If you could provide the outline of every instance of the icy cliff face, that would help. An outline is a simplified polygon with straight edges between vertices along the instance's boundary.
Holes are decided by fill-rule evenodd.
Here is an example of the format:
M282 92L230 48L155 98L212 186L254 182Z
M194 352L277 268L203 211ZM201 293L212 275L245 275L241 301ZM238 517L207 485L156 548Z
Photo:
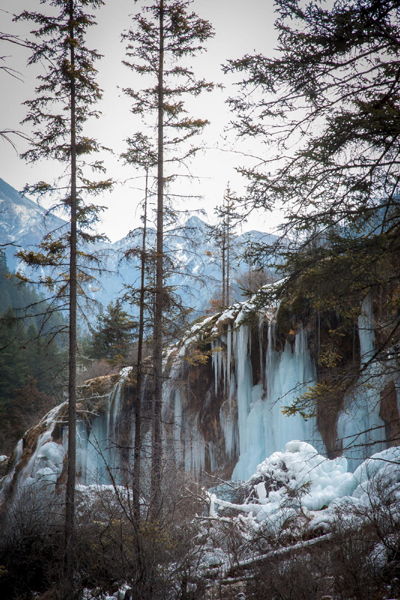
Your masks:
M237 364L247 367L249 372L247 376L238 369L238 376L236 384L236 394L238 405L238 429L240 444L239 459L232 474L234 479L247 479L254 470L254 467L275 450L283 448L291 439L309 440L324 449L322 441L317 429L315 419L305 420L299 415L287 417L282 417L282 406L290 405L295 396L304 391L305 387L313 382L315 377L315 369L307 350L307 332L300 329L295 339L293 348L287 340L282 351L276 350L276 327L274 323L267 323L267 350L265 354L265 368L261 357L260 379L255 385L251 385L251 359L247 337L249 333L247 326L240 327L235 337L235 359Z
M77 437L77 455L76 466L78 483L111 483L110 473L116 473L115 477L119 484L118 471L121 461L115 445L118 439L117 428L123 418L121 411L123 393L131 369L125 369L118 375L97 378L91 381L81 389L81 398L77 406L78 414ZM9 461L7 473L0 483L0 500L5 501L17 495L22 489L39 485L53 489L65 480L67 448L68 444L67 413L68 409L67 403L63 403L50 411L38 424L27 432L17 446Z
M400 442L400 434L395 428L399 421L399 410L396 389L399 385L375 361L368 363L374 352L374 326L372 302L367 298L359 321L360 361L365 368L356 391L348 395L328 415L317 411L316 417L305 420L300 416L284 416L281 410L316 381L317 369L310 350L315 334L310 326L299 325L284 336L277 327L275 308L256 312L251 302L239 304L195 324L180 343L166 353L163 411L164 456L179 468L194 473L200 480L205 472L228 478L247 480L265 457L284 449L287 443L295 439L312 444L319 454L334 458L343 452L353 470L368 456ZM128 368L119 375L90 381L82 389L82 399L79 408L77 466L78 480L81 484L123 482L132 465L132 451L134 440L134 380L130 381ZM41 480L56 483L63 480L66 445L65 405L57 408L24 437L3 481L3 489L12 488L17 480L29 483ZM151 403L150 386L144 392L144 455L151 442L149 434Z
M184 361L190 361L191 347L187 340L185 351L180 350L181 363L179 376L165 399L165 412L182 430L175 451L185 455L185 465L187 469L196 471L203 469L237 479L247 479L266 456L295 438L310 441L323 452L325 449L314 418L306 421L299 416L283 417L282 407L290 404L293 399L315 380L315 369L307 347L308 332L301 328L294 339L278 343L274 311L258 315L258 323L251 325L245 323L247 305L238 305L209 320L204 326L195 328L191 333L191 341L201 343L201 338L211 338L211 360L205 365L188 366ZM175 365L179 364L179 355L175 360Z
M173 376L164 400L165 421L174 421L173 447L177 458L187 470L198 472L202 469L236 479L247 479L266 456L283 449L290 440L297 439L310 443L322 454L331 458L344 454L353 470L368 456L400 442L399 432L393 428L400 418L396 390L399 382L393 381L393 370L388 376L388 370L374 361L369 364L375 348L375 330L372 300L368 296L364 302L358 326L360 361L364 371L358 385L333 407L317 406L316 417L305 420L300 415L284 416L281 409L292 404L294 400L317 381L317 371L312 349L317 334L310 325L304 327L300 324L284 336L279 330L276 321L277 308L255 313L251 302L239 304L195 326L173 356ZM205 364L193 364L193 350L204 346L207 339L212 358Z
M386 440L392 437L387 431L385 415L382 409L382 401L385 397L384 389L391 383L385 375L382 366L376 362L369 363L374 353L375 335L372 299L370 295L364 300L362 314L360 315L358 325L361 363L365 369L360 379L357 391L345 398L344 407L338 418L338 436L343 442L343 452L349 459L349 464L352 469L356 468L360 463L373 453L383 451L386 447ZM397 415L393 415L393 422L399 421L396 391L393 409L397 409ZM396 439L397 444L400 444L400 439Z

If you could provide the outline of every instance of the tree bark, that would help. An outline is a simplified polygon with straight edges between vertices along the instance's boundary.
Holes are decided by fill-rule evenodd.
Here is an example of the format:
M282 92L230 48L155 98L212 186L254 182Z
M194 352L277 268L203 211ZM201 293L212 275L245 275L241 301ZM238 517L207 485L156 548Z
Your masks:
M164 174L163 170L164 164L163 152L164 148L164 85L163 81L164 69L164 0L160 0L159 25L159 49L158 72L158 91L157 95L158 109L158 159L157 182L157 237L156 260L156 280L154 326L154 347L153 356L154 366L153 428L152 449L152 466L151 481L152 513L153 517L158 514L161 497L161 473L162 451L161 419L162 397L162 345L163 341L162 328L163 304L163 281L164 277L163 260L163 227L164 205L163 199L164 189Z
M148 185L148 169L146 169L145 196L144 206L143 229L141 260L141 278L139 308L138 350L136 376L137 380L136 387L135 422L134 459L133 474L133 500L134 518L137 525L140 521L140 482L142 437L141 432L141 412L142 390L143 374L142 370L143 354L144 326L145 279L146 255L147 217Z
M230 267L231 269L230 260L230 245L231 241L230 236L230 219L228 213L227 220L226 230L227 242L227 247L226 254L227 252L226 269L226 298L227 306L231 305L230 304Z
M226 236L225 225L223 222L222 227L222 305L224 309L226 306Z
M74 0L69 0L69 21L71 77L70 84L70 108L71 130L70 144L71 158L70 211L70 234L69 311L69 376L68 391L69 395L68 410L68 460L66 494L65 547L66 599L71 600L75 594L74 573L75 551L75 491L76 469L76 360L77 338L76 324L77 318L77 259L76 255L77 243L77 202L76 179L76 112L75 65L74 30L73 26L74 12Z

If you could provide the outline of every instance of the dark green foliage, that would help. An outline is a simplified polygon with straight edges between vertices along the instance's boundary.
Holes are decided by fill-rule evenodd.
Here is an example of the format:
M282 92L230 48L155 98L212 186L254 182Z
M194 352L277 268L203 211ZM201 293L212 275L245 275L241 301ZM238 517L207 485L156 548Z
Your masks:
M101 310L98 316L96 325L91 329L92 337L89 343L88 353L91 358L100 359L105 359L113 363L126 361L133 342L135 337L134 329L138 326L122 308L119 302L110 302L107 307L106 311Z
M361 312L363 299L371 292L373 298L377 339L376 354L370 359L379 361L389 374L394 364L387 361L389 347L392 358L398 353L400 334L400 205L398 185L400 180L400 44L400 6L396 0L365 0L337 1L331 7L321 3L303 3L296 0L277 0L279 51L276 57L248 56L227 63L226 70L243 74L241 85L242 94L229 100L238 117L236 124L240 135L258 138L269 147L268 162L241 171L249 180L247 200L255 207L271 208L282 202L286 218L280 242L273 248L260 245L254 250L253 259L262 264L265 255L275 251L275 259L286 279L265 297L285 298L291 307L296 299L303 298L318 324L336 314L338 318L325 330L332 339L319 347L321 364L330 362L332 368L340 366L341 358L333 360L338 347L337 340L352 338ZM351 377L348 369L337 370L336 384L340 387L341 376L347 389L356 382L359 372L354 363Z
M65 343L62 331L65 325L62 315L56 312L47 315L48 305L24 282L17 283L14 277L9 273L4 257L0 256L1 263L0 282L0 438L1 452L9 452L17 440L29 427L33 425L56 403L56 399L60 398L65 368L65 356L62 348Z
M77 336L78 296L84 295L86 285L93 280L93 271L89 272L86 267L88 262L97 270L102 262L89 249L88 244L104 238L93 230L102 207L84 202L87 194L97 194L110 187L112 181L88 179L87 171L103 174L104 168L101 161L88 159L101 148L96 140L84 135L83 128L88 119L100 116L94 107L102 95L96 80L95 62L100 56L96 50L90 50L86 44L87 29L95 24L94 17L86 11L98 8L103 4L103 0L41 0L48 10L41 12L24 11L16 19L33 23L36 28L32 33L36 41L28 64L42 63L45 67L44 74L39 75L35 99L26 101L28 112L25 122L31 123L33 129L31 145L24 157L29 163L42 159L52 159L58 163L62 175L55 183L39 182L29 189L37 194L55 193L58 202L68 214L69 227L46 235L39 246L39 251L22 251L18 254L28 265L39 270L39 282L44 283L55 301L63 301L69 312L68 325L69 342L68 355L68 453L66 486L64 590L62 594L65 599L75 597L74 525L76 464Z
M188 10L191 2L187 0L156 0L153 4L145 6L140 12L133 16L133 26L123 37L127 42L127 60L123 62L137 75L145 76L145 88L125 88L124 92L132 99L131 112L141 116L149 132L148 136L142 131L131 136L128 141L131 149L130 162L142 168L156 167L157 195L156 219L157 223L155 258L154 315L152 330L153 354L154 407L153 414L152 473L153 505L155 513L160 500L162 439L161 434L161 412L163 377L163 317L170 309L170 298L165 289L166 267L164 244L164 224L168 219L167 184L175 180L176 172L194 156L199 148L191 144L192 137L201 132L208 121L188 117L183 98L190 96L197 96L203 91L211 91L214 85L203 80L197 80L187 61L205 48L204 44L214 33L211 24ZM150 141L157 129L157 147ZM167 163L170 169L168 174L163 171Z
M111 187L111 180L89 179L86 174L87 170L102 175L104 171L103 163L90 157L103 148L95 139L84 136L83 128L88 119L99 118L100 114L95 108L95 104L101 99L102 92L95 80L97 72L93 64L101 57L97 51L88 49L85 44L86 29L95 24L93 16L84 11L89 8L96 9L103 4L103 0L73 0L72 4L65 0L55 0L49 3L59 11L57 16L52 10L45 14L25 11L15 19L32 22L38 27L33 33L35 41L28 64L42 63L51 67L37 77L39 82L34 99L25 101L28 111L24 122L31 124L33 128L31 147L23 156L28 162L53 159L63 166L63 175L53 183L41 181L32 186L26 186L25 190L39 197L47 195L53 197L57 206L62 207L74 223L75 233L66 228L48 233L43 239L38 250L22 251L18 255L31 267L40 269L39 281L56 297L68 298L69 283L70 251L73 236L79 247L77 266L77 292L84 296L86 285L93 279L101 261L89 250L90 244L105 238L93 230L103 207L87 203L84 199L90 194L98 194ZM92 272L86 268L91 263ZM43 267L48 267L43 273Z

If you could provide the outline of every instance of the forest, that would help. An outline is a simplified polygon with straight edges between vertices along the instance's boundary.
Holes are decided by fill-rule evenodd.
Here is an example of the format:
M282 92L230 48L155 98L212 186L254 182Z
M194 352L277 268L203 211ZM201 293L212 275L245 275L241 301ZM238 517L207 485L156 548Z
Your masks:
M200 0L136 0L121 36L127 80L119 89L130 105L131 126L118 159L140 182L135 210L141 219L118 247L113 269L135 274L104 307L96 295L110 264L105 257L108 240L100 227L104 207L97 200L120 185L106 167L102 135L100 104L103 94L97 78L101 53L90 44L104 0L39 0L12 18L16 28L0 32L0 76L3 81L22 75L14 69L8 48L23 48L36 82L23 102L25 116L18 129L0 122L1 143L29 166L46 163L48 180L27 184L19 197L31 197L42 205L44 227L36 244L0 239L0 591L9 600L231 600L394 600L400 598L400 105L400 3L396 0L274 0L276 48L272 54L248 53L239 58L226 57L218 83L205 80L193 67L216 34ZM235 82L226 104L244 191L227 188L209 223L182 220L177 198L191 202L191 183L212 115L202 115L200 99L224 86L224 79ZM280 211L280 224L274 232L239 234L249 215ZM6 233L7 198L2 191L0 220ZM196 304L201 288L207 289L207 304ZM11 248L16 269L6 265Z

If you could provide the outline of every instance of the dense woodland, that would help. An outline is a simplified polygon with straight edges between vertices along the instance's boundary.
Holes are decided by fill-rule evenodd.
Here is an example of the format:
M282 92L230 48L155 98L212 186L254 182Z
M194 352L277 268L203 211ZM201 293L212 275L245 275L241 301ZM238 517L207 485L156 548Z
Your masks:
M29 427L35 424L51 408L62 399L62 391L65 381L65 343L63 330L66 326L64 317L56 312L47 315L48 306L30 286L23 282L18 282L9 271L3 254L1 260L0 294L1 328L1 352L0 356L1 368L1 454L9 454L17 442ZM58 331L58 336L54 337L54 331Z
M194 165L208 117L188 114L185 101L212 91L216 84L200 78L190 65L214 35L213 25L193 12L190 0L140 1L125 34L127 82L122 91L131 99L131 113L140 117L141 129L129 133L121 160L144 180L141 240L124 255L125 262L139 257L138 286L129 286L90 323L84 321L90 289L101 269L101 258L92 248L104 238L96 229L101 209L95 195L115 185L98 156L102 142L86 136L87 121L100 117L96 107L102 93L96 81L97 51L87 46L88 28L96 26L95 14L103 0L44 0L14 18L29 23L32 37L23 40L6 31L0 34L3 58L1 77L11 76L4 46L11 43L26 46L29 66L44 66L26 103L27 115L23 123L31 144L23 157L29 163L50 159L60 165L60 176L25 189L36 197L51 194L68 217L69 230L48 232L38 248L19 249L18 258L28 269L10 276L4 257L0 255L0 451L9 454L15 442L50 408L66 400L63 418L68 424L68 446L62 478L49 490L26 489L17 503L4 501L1 514L0 587L10 599L188 599L219 598L370 600L397 598L400 592L398 480L381 480L368 490L372 510L338 510L329 530L311 531L304 499L308 488L287 489L283 509L286 517L279 530L262 526L250 541L267 562L240 563L249 559L249 534L242 519L206 517L211 498L185 474L170 470L162 440L163 352L167 343L181 339L190 321L190 307L184 306L169 277L174 268L165 246L165 234L176 222L172 190L181 166ZM248 54L240 59L227 58L223 71L237 77L236 93L228 101L237 138L260 140L265 154L251 166L238 167L248 186L242 198L228 188L210 233L222 277L208 313L228 307L233 300L236 225L250 210L282 208L280 235L273 244L251 243L245 250L249 273L239 275L237 284L247 296L260 289L253 308L280 302L277 325L283 335L292 335L299 323L314 323L319 335L315 351L318 380L285 411L311 418L321 406L337 406L372 364L398 391L400 351L400 201L400 3L396 0L340 0L328 5L297 0L276 0L278 51L275 57ZM134 392L135 419L134 458L125 487L116 484L104 493L76 488L76 436L78 385L88 376L114 374L125 365L134 367L129 383ZM372 298L376 335L374 353L362 358L353 342L366 297ZM203 559L212 541L229 560L230 568L220 577ZM148 242L149 194L156 198L154 245ZM228 484L230 497L240 503L253 492L244 486ZM21 132L3 129L0 136L15 145ZM372 557L379 543L386 558L380 565ZM206 346L193 360L208 362L211 353Z

